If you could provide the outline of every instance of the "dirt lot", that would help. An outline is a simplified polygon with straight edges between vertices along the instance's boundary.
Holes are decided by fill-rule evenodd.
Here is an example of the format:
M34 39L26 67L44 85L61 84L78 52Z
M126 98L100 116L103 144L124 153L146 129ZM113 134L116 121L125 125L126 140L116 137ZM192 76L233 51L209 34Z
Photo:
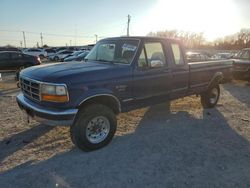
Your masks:
M119 124L117 133L111 144L100 150L88 153L82 152L72 145L69 135L69 127L49 127L32 122L28 124L16 104L15 97L18 91L14 82L12 74L4 74L3 79L0 83L0 162L0 186L5 187L116 187L235 187L250 187L250 84L242 81L234 81L222 87L222 93L219 103L215 109L203 110L200 104L199 98L194 96L151 107L120 114L118 118Z

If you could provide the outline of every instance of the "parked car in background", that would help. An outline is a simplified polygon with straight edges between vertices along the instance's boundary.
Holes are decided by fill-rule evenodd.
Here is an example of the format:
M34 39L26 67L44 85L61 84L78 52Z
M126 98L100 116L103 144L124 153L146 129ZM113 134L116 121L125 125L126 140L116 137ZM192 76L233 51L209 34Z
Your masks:
M81 53L76 56L72 56L64 59L64 62L77 61L83 61L88 54L90 52L86 50L87 51L85 51Z
M74 53L71 51L67 50L63 50L61 51L60 51L48 57L50 59L48 60L55 61L60 61L68 55Z
M222 59L229 59L233 57L233 54L231 53L218 53L214 55L213 55L211 59L216 60L214 59L219 59L217 60Z
M200 53L194 52L187 52L186 55L187 61L190 62L198 62L205 61L209 60L208 56Z
M55 54L56 52L56 50L52 49L48 48L50 49L45 49L43 50L47 52L47 56L51 56Z
M0 52L0 72L11 71L16 71L16 77L17 81L19 77L19 72L23 69L31 66L40 65L41 63L40 58L38 57L25 54L19 52L7 51L2 51L4 52Z
M67 47L59 47L55 49L57 53L58 52L63 50L67 50Z
M10 51L21 52L21 50L17 48L13 47L0 47L0 51Z
M60 60L63 61L64 61L65 58L74 57L78 56L78 55L84 51L81 50L77 50L79 51L74 51L73 53L69 54Z
M33 56L25 54L19 52L7 51L4 51L0 52L0 71L15 71L28 67L41 64L40 58L38 57Z
M234 57L233 70L233 75L235 79L239 79L246 80L250 81L250 48L246 48L237 53Z
M45 50L36 48L27 48L29 49L24 49L23 52L25 54L35 56L40 56L38 57L43 58L47 57L47 52Z

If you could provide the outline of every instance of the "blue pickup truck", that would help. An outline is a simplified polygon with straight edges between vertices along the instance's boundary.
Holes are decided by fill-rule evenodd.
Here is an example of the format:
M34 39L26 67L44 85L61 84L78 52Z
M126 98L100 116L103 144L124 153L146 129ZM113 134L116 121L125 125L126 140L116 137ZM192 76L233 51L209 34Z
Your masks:
M118 37L103 39L97 43L87 56L84 62L48 64L28 68L20 72L20 82L21 92L17 97L17 102L20 108L25 111L28 115L43 124L52 125L65 125L70 126L70 132L72 141L76 146L85 151L95 150L105 146L111 141L115 133L117 124L116 115L121 112L125 112L134 109L195 94L201 96L201 103L204 108L211 108L215 106L219 98L220 92L219 84L220 84L231 78L231 72L232 62L228 60L222 61L186 63L185 52L180 41L171 39L152 37Z

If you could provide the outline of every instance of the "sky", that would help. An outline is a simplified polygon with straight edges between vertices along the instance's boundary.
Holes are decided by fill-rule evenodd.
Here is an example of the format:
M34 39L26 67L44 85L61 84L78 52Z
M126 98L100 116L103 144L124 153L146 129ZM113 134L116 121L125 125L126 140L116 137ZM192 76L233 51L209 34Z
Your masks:
M126 35L127 19L127 15L131 14L130 31L130 35L147 35L150 31L169 30L174 29L193 32L203 32L205 37L209 42L221 37L239 32L241 28L250 28L250 0L125 0L69 0L0 0L0 46L8 44L18 46L23 45L23 30L25 34L27 46L31 47L37 44L41 45L40 33L42 33L43 39L43 43L51 46L82 45L95 42L95 34L99 39L109 37Z

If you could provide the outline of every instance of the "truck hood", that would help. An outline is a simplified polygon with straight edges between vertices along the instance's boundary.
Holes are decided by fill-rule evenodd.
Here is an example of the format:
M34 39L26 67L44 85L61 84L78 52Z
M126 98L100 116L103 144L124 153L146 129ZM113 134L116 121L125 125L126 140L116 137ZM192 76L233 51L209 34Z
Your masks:
M53 83L64 82L67 80L77 76L88 73L94 74L96 71L108 69L112 69L118 66L106 63L88 62L72 62L68 63L66 62L64 63L56 63L43 65L35 66L25 69L21 71L20 76L24 76L33 79L40 81Z

